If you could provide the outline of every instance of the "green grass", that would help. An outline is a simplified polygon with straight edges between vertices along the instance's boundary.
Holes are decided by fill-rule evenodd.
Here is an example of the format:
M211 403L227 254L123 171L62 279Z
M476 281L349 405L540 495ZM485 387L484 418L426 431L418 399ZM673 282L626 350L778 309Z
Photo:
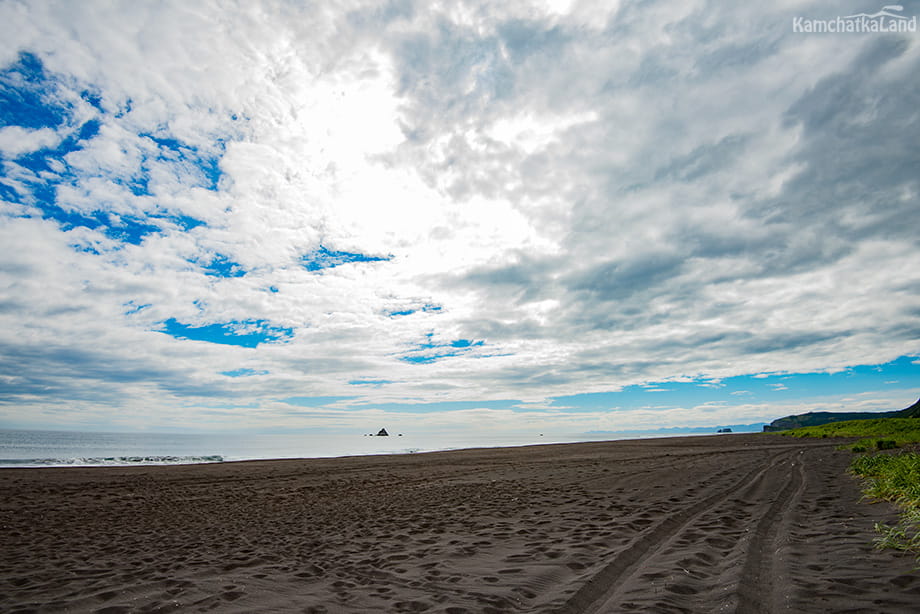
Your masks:
M849 471L865 480L864 492L865 496L873 499L890 501L902 509L902 514L898 525L892 526L877 524L876 529L882 536L876 541L880 547L890 547L912 552L918 555L918 562L920 562L920 454L911 452L896 454L861 455L853 460Z
M853 460L850 469L853 473L867 479L866 495L873 498L890 501L906 509L920 510L920 454L913 452L904 452L897 454L862 455Z
M901 514L898 524L894 526L879 524L875 527L880 536L876 541L878 546L901 549L916 554L920 565L920 454L914 452L862 454L854 459L850 468L851 473L864 480L864 494L867 498L889 501L901 508ZM842 446L855 452L862 453L894 449L909 444L920 443L920 418L880 418L839 422L782 431L782 436L831 438L838 437L860 437L856 442Z
M895 449L901 446L898 441L891 439L880 439L864 438L853 443L842 447L858 453L869 452L877 450L884 450Z
M785 436L823 438L846 437L858 437L863 438L847 447L856 452L891 449L913 443L920 443L920 420L913 418L882 418L878 419L858 420L831 423L823 425L798 428L779 432Z

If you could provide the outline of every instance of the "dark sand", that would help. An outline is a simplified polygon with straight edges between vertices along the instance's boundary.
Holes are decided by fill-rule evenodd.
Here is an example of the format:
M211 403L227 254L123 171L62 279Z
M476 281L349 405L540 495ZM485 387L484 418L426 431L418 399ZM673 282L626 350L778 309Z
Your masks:
M836 442L794 440L777 436L733 435L321 460L252 462L194 466L0 470L0 525L2 532L0 611L139 612L532 612L920 612L920 576L910 555L873 549L874 522L896 520L892 506L860 502L859 484L844 473L852 453L835 451Z

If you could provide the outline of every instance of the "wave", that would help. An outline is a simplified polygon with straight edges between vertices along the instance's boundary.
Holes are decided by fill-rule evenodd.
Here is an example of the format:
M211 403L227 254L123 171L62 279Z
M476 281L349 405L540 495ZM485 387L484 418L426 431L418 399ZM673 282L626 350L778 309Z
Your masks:
M57 467L80 466L127 466L150 465L198 464L223 462L224 458L219 455L187 456L139 455L135 456L87 457L59 458L20 459L0 459L0 467Z

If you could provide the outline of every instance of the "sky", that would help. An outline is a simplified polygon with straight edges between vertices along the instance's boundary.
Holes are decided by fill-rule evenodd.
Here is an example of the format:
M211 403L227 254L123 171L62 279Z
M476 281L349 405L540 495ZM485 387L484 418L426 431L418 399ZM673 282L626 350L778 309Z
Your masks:
M819 33L795 31L794 19L828 20L882 9L868 1L751 3L686 1L618 2L84 1L1 0L0 25L0 427L91 430L402 431L579 432L753 424L804 411L879 411L905 408L920 396L920 32ZM901 22L920 14L920 1L887 8Z

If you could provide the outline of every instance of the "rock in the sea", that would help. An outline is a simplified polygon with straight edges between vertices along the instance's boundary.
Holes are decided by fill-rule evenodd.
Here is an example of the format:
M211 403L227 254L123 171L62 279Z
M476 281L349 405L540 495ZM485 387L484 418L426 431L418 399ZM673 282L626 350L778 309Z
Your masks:
M382 428L377 434L377 436L389 436L389 435L385 428Z

